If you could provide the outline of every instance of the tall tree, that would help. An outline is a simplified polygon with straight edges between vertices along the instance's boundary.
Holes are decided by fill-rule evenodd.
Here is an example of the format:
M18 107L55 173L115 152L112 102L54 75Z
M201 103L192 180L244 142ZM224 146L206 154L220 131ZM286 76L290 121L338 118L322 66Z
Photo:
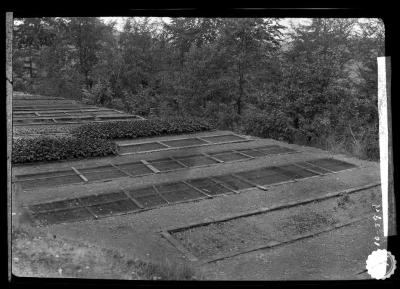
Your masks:
M93 80L90 75L94 67L98 62L98 52L102 46L102 38L107 27L102 21L95 17L73 17L68 19L68 34L71 38L71 43L76 49L80 72L84 75L85 86L90 89L93 84Z
M234 104L235 104L238 115L242 114L243 104L247 97L252 84L258 72L267 69L268 60L272 57L279 47L282 34L281 30L284 27L278 23L276 19L248 18L233 19L224 19L221 29L221 39L219 43L219 47L225 54L229 56L229 61L231 68L226 72L226 76L230 78L235 88L233 95Z
M14 60L17 64L19 59L28 59L29 63L29 75L31 79L34 77L33 68L42 47L51 45L54 41L57 33L53 30L55 19L46 17L47 18L24 18L15 20L14 29L13 45L14 47ZM22 75L23 71L17 69L16 72Z

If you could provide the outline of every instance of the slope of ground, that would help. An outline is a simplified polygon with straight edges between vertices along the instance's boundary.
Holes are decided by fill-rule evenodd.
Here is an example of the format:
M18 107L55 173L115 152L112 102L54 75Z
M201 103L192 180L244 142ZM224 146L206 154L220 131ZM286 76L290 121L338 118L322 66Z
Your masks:
M46 263L47 258L56 270L41 269L44 275L60 274L57 259L65 255L63 272L72 277L93 276L116 278L152 278L137 272L136 265L126 266L129 259L152 264L187 264L206 279L330 279L355 279L369 277L358 273L365 269L364 262L373 249L373 239L377 233L373 221L368 214L373 214L372 205L380 205L379 164L331 153L318 149L290 144L269 139L261 139L243 136L241 141L217 143L204 141L229 132L214 131L180 136L192 139L176 142L176 136L168 136L119 141L117 145L129 147L124 154L112 157L62 162L45 163L13 167L13 187L12 204L14 229L26 226L28 234L14 234L15 256L15 272L20 275L39 274L34 268L37 261ZM64 205L73 199L98 201L116 190L135 192L143 188L164 196L170 203L148 209L137 209L126 194L121 199L82 206L76 210L92 217L87 219L72 218L40 225L34 222L36 217L29 212L33 208L39 208L38 214L56 214L58 202L65 200ZM191 184L196 180L222 177L233 173L253 182L250 187L213 195L212 189L190 189L203 197L175 203L177 195L185 197L188 191L177 191L179 186L172 191L156 192L155 188L165 188L166 183L187 182ZM23 186L21 175L44 173L48 174L73 169L84 172L78 183L47 183L36 180L37 187ZM204 222L212 223L227 216L246 214L255 210L264 210L266 214L247 218L238 218L222 226L213 224L191 232L181 233L174 236L180 244L172 243L161 232ZM115 170L130 161L158 168L147 174L125 175ZM176 159L191 155L196 155L219 160L204 166L198 164L179 167ZM255 246L262 246L271 241L282 243L281 246L242 253L216 261L201 263L214 256L244 251ZM341 161L344 168L327 171L312 162L316 159L325 159L325 163ZM292 152L258 154L253 150L261 146L286 148ZM113 262L111 257L91 247L121 252L125 261ZM68 256L58 240L75 241ZM188 256L177 247L182 247L199 258L201 262L188 262ZM96 263L110 263L97 267L89 272L83 269ZM293 164L302 164L309 169L291 171ZM149 143L162 145L162 149L154 149L153 145L143 149L142 143ZM358 187L366 187L353 194L343 193ZM172 273L184 280L188 273ZM307 233L311 236L301 240L292 240ZM41 210L47 206L52 203L51 212ZM358 220L345 227L335 226ZM104 169L92 168L107 165L108 174ZM78 263L86 264L83 268L74 266ZM50 237L43 241L40 233ZM99 274L108 270L110 275ZM123 208L129 203L132 207ZM97 210L94 215L91 207Z

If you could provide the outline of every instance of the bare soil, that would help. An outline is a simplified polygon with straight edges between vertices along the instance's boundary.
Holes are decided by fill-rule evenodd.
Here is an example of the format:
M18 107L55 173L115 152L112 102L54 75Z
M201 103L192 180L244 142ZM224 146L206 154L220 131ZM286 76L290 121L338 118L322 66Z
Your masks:
M31 228L19 226L13 229L12 238L12 273L17 276L26 277L65 278L121 279L128 280L194 280L203 278L199 275L196 275L193 269L186 264L173 264L167 259L160 263L156 263L144 262L138 259L134 259L128 258L116 250L103 248L94 245L63 238L47 233L38 231Z
M299 234L314 232L325 229L339 223L351 220L352 218L373 212L372 203L379 202L380 191L378 186L378 189L372 189L348 195L344 195L336 198L282 210L216 223L173 233L173 236L176 238L196 256L200 258L210 258L216 255L222 255L240 251L252 247L261 246L269 241L285 241Z

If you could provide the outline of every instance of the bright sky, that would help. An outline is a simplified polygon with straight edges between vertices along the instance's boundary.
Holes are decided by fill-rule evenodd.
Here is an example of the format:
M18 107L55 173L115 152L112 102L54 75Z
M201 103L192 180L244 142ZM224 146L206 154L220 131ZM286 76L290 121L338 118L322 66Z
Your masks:
M105 23L110 23L108 22L114 21L118 24L116 24L116 29L120 31L122 31L123 25L125 21L128 17L101 17L101 19L103 19ZM311 20L308 18L284 18L281 20L281 24L285 26L290 26L290 22L291 23L295 24L306 23ZM168 22L170 18L168 17L161 17L164 21ZM155 17L149 17L152 18L157 18Z

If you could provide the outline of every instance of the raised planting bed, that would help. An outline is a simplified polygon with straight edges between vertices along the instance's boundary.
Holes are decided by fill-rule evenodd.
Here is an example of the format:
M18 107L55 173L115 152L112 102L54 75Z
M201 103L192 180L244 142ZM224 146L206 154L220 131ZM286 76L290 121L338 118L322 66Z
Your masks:
M124 163L115 163L105 166L98 166L81 168L79 167L73 168L76 170L89 182L94 181L103 181L128 176L133 177L162 172L186 169L193 167L207 166L214 165L224 162L244 161L249 159L249 157L238 155L242 158L224 158L220 157L228 154L232 154L236 155L235 151L229 150L219 152L218 154L198 154L179 157L164 158L146 161L146 160ZM71 168L68 172L64 170L37 174L18 175L14 178L16 182L21 182L26 179L33 180L37 179L50 178L67 175L74 174ZM53 182L60 182L56 185L59 186L70 184L72 182L67 182L64 184L55 179L46 183L47 182L40 181L31 188L35 190L38 186L47 187L55 186ZM294 170L299 173L298 167L288 166L284 168L289 171ZM304 174L299 175L307 177L311 174L306 170ZM259 157L263 157L270 154L264 153ZM25 189L30 189L29 185L22 187ZM285 152L288 153L296 152L293 150ZM247 150L257 150L255 148ZM316 174L320 174L319 170ZM321 172L326 173L327 171Z
M197 178L140 187L125 187L123 190L117 189L113 192L105 194L96 194L83 197L63 200L54 202L42 203L31 205L27 208L40 224L51 224L61 222L72 222L86 218L97 218L152 209L156 207L191 201L217 197L223 195L244 192L251 188L260 188L264 190L269 190L261 185L277 185L283 182L303 180L310 177L317 177L321 174L314 173L306 169L300 168L293 164L286 164L286 165L271 167L266 167L256 170L245 171L235 174L226 174L217 176ZM312 162L325 162L328 166L337 162L334 158L329 162L325 159L316 159ZM99 174L106 172L112 171L110 167L103 166L103 170L98 170ZM343 171L357 166L350 164L345 167L343 164ZM79 172L86 173L85 169L80 169ZM84 208L89 214L84 213Z

